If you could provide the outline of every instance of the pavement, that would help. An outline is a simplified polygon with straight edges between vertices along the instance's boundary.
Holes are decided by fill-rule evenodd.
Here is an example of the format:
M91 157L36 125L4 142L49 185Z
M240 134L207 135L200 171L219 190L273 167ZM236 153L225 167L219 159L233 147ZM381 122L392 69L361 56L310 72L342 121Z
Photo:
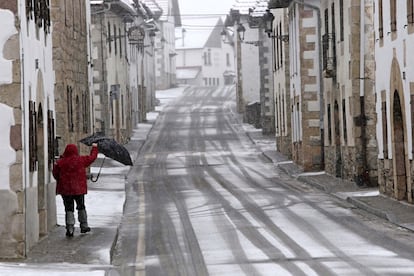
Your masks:
M113 161L105 159L104 166L100 169L103 156L100 155L91 168L92 174L96 177L97 173L101 170L98 182L89 182L89 192L86 201L89 223L92 228L92 232L80 235L78 228L74 238L69 239L65 237L64 216L63 204L58 196L57 203L58 226L32 248L25 260L0 262L0 275L42 275L47 273L49 276L58 275L119 275L111 263L111 253L116 242L119 228L122 217L125 199L125 177L130 168ZM302 169L276 150L274 137L263 135L260 129L255 129L252 125L242 124L243 128L250 139L269 161L273 163L285 173L320 190L353 204L354 206L391 222L401 227L414 231L414 205L397 201L379 194L378 188L359 188L355 183L342 180L329 175L324 172L304 173ZM130 141L126 146L129 151L133 160L135 160L155 121L158 113L154 112L148 115L148 121L137 126ZM236 116L236 120L242 121Z
M251 126L244 125L246 133L254 144L262 151L263 155L272 162L285 173L299 180L340 199L348 202L359 208L388 221L398 226L414 231L414 205L408 203L403 201L399 201L383 195L379 193L379 187L360 187L354 182L344 180L330 175L323 171L306 173L297 165L276 150L275 140L273 136L267 136L262 134L260 129L255 129Z
M84 275L103 276L119 275L115 268L111 263L111 254L116 241L124 209L126 176L130 168L99 154L97 159L91 166L91 173L94 180L99 176L96 182L88 180L88 193L85 197L85 203L88 216L88 222L93 231L80 235L79 224L75 224L75 234L73 238L66 238L65 233L64 210L61 196L56 196L57 220L57 226L49 232L49 234L32 247L25 260L0 260L0 276L17 275L30 276L34 275L65 276L80 276ZM148 113L148 121L137 125L130 140L125 146L130 153L131 159L135 160L142 146L145 142L148 134L159 112Z

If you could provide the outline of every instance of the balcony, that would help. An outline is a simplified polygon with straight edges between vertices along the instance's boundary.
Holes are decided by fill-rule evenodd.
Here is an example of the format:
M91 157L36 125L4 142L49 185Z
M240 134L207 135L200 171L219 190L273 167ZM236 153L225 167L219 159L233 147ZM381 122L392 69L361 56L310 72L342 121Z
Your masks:
M289 4L290 4L291 0L270 0L268 3L268 8L271 9L288 8Z

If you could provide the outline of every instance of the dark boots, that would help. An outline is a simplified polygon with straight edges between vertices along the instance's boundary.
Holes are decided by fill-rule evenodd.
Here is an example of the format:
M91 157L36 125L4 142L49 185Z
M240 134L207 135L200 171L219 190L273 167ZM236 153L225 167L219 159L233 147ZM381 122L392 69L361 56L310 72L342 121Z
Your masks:
M75 221L74 212L68 211L67 211L65 215L66 231L66 236L69 237L73 237L74 233L75 226ZM80 225L80 232L82 233L86 233L91 231L91 229L88 225L87 219L87 215L86 210L78 210L78 218Z
M86 233L91 231L91 229L88 225L87 218L87 214L85 209L81 210L78 210L78 219L80 223L80 232L82 233Z
M66 232L66 236L69 237L73 237L74 231L74 226L75 222L74 213L70 211L69 211L65 214Z

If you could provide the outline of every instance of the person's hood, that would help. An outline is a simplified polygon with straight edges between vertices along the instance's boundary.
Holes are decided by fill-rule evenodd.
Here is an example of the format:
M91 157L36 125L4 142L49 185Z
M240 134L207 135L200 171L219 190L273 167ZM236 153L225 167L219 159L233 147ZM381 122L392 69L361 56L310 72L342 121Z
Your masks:
M63 152L63 157L68 157L80 155L78 153L78 149L76 145L74 144L68 144L65 149L64 154Z

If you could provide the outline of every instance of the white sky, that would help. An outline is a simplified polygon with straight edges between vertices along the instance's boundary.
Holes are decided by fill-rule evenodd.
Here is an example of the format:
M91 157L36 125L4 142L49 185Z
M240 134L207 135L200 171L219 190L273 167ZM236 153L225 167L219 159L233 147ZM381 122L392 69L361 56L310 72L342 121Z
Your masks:
M183 18L187 15L202 14L221 14L225 15L229 13L230 9L236 1L234 0L210 0L206 1L202 0L178 0L179 2L180 13L181 13Z
M225 16L229 14L231 8L235 4L236 0L209 0L205 1L199 0L178 0L180 11L182 24L182 28L186 29L187 33L186 34L185 47L193 48L203 46L213 28L216 24L219 17L221 17L224 22ZM178 40L176 42L176 47L181 47L183 42ZM181 37L181 31L176 32L176 37Z

